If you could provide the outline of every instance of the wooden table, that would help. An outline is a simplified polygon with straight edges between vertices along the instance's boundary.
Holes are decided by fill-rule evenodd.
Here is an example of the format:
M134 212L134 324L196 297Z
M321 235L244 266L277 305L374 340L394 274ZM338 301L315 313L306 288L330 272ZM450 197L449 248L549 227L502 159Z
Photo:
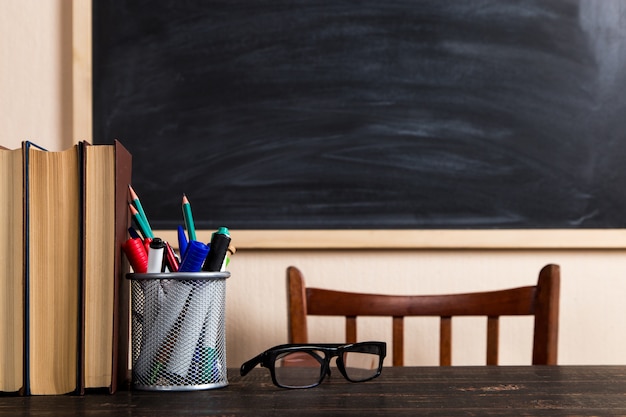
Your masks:
M122 391L113 395L92 393L82 396L20 397L0 397L0 416L169 416L257 416L294 415L299 417L314 416L441 416L458 415L487 416L491 415L504 416L626 415L626 366L568 366L550 367L529 366L525 367L423 367L385 368L380 378L364 383L348 383L337 373L316 388L301 390L286 390L273 387L267 369L256 369L244 378L239 377L236 370L230 370L229 386L221 389L204 391L174 392Z

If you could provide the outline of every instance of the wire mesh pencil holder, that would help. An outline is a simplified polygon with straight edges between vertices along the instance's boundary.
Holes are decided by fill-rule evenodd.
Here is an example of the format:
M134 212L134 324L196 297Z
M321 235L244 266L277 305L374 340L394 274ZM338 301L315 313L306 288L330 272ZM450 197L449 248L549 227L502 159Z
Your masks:
M133 388L156 391L181 391L219 388L228 385L227 376L225 330L225 284L230 272L178 272L174 273L126 274L131 281L132 337L132 350Z

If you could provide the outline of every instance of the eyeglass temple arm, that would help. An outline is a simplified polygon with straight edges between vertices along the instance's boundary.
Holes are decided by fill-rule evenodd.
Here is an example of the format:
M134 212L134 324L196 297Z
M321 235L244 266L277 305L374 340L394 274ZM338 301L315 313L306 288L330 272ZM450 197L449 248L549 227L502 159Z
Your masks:
M242 364L240 370L240 374L241 376L245 376L247 374L254 368L259 364L261 364L264 356L265 352L264 352L249 360Z

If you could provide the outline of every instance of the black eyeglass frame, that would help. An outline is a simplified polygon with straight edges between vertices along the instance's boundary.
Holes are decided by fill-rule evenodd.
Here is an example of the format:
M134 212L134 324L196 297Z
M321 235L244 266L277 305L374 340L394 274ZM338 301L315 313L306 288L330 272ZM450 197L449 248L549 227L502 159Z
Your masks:
M325 343L319 344L284 344L275 346L267 350L242 364L239 375L244 376L259 364L264 367L270 370L272 380L275 385L282 388L311 388L319 385L327 374L330 375L330 362L333 357L337 357L337 367L345 379L351 382L363 382L368 381L377 377L381 374L384 359L386 355L386 343L377 341L369 341L350 344ZM322 351L325 357L321 358L317 355L310 355L320 361L320 376L316 383L300 387L294 387L282 385L277 381L275 373L275 364L277 357L286 353L303 352L311 352L315 351ZM373 353L379 356L379 361L376 373L372 376L364 379L354 380L349 377L346 371L342 355L347 352Z

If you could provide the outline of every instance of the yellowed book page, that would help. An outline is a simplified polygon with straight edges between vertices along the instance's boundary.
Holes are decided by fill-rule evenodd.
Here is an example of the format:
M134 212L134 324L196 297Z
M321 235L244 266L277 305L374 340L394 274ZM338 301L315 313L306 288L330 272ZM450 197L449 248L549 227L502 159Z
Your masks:
M73 391L77 386L78 332L79 313L80 241L80 174L78 149L76 146L63 152L48 152L29 149L29 248L29 329L30 342L28 350L30 371L29 375L31 394L61 394Z
M0 151L0 202L0 268L0 391L11 392L18 391L23 385L23 273L23 190L22 183L23 174L22 149Z
M86 146L85 205L85 310L85 388L110 386L112 379L114 295L115 232L115 148L106 144L97 146Z

